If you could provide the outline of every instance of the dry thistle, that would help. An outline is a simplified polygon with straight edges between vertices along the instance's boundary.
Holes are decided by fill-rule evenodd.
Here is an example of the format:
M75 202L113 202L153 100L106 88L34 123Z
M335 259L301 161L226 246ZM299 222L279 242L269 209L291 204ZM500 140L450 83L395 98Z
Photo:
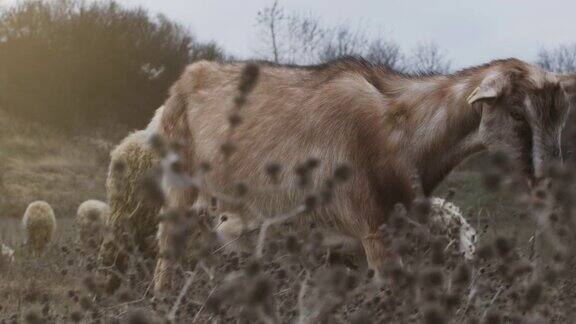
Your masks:
M462 263L461 262L456 269L455 274L453 280L454 284L460 287L462 287L466 286L469 282L471 278L471 272L470 267L466 264Z
M201 172L205 174L210 172L212 169L212 167L210 163L206 161L202 161L199 165L199 168Z
M525 309L528 310L532 309L541 299L543 288L542 284L539 282L532 282L527 289L525 297Z
M248 192L248 187L245 183L241 182L239 182L235 184L234 189L235 195L240 198L245 197Z
M168 151L168 146L165 139L160 135L158 134L154 134L149 137L148 142L148 143L154 152L159 156L163 158L167 155Z
M38 311L31 309L27 311L24 317L24 319L25 323L30 324L40 324L44 322L41 315L36 312Z
M245 65L241 74L241 78L238 87L238 89L241 95L245 96L251 92L255 86L258 80L260 69L258 65L253 63L250 63Z
M248 293L248 301L252 304L262 304L268 299L271 294L272 290L272 283L268 279L260 277L253 280L252 285L249 289L247 293Z
M416 218L419 222L424 224L428 223L430 211L431 211L431 204L429 199L425 197L422 196L415 199L414 198L412 209L413 207L413 211Z
M438 307L436 306L429 306L424 310L423 317L424 323L429 324L442 324L447 323L447 318L443 311Z
M279 184L280 181L281 165L277 163L270 163L266 165L265 170L266 175L270 178L273 184Z
M112 172L121 174L125 172L126 168L126 163L122 161L118 160L116 160L112 162L111 168Z
M235 151L236 150L236 146L234 143L230 142L225 142L220 146L220 150L224 156L225 158L229 158Z
M346 165L342 165L338 167L337 167L335 171L334 172L334 180L337 182L342 183L347 181L351 178L352 171L350 167Z
M150 319L151 315L147 312L143 310L139 309L140 310L134 310L130 311L126 317L126 320L128 324L149 324L154 322Z
M228 121L231 127L236 127L241 124L242 119L238 113L234 112L235 113L231 113L228 117Z
M160 205L165 205L165 198L164 193L157 179L153 174L149 173L141 179L140 184L138 188L140 194L143 195L144 199L148 199L155 202Z
M510 255L514 247L513 242L503 237L498 237L495 241L495 247L498 254L501 258L505 258Z
M440 269L438 268L430 268L425 270L424 271L420 277L420 283L425 287L436 287L441 286L444 280L443 275Z
M496 191L500 189L500 186L502 181L502 177L499 173L494 171L489 171L491 172L486 172L484 175L484 185L488 190L492 191Z

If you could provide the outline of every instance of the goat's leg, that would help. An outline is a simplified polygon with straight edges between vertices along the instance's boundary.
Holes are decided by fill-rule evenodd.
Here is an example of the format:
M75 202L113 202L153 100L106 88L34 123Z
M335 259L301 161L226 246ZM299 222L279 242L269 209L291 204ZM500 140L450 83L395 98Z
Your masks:
M389 212L386 207L375 199L369 199L359 196L362 191L358 191L349 196L351 200L352 204L348 210L354 211L356 214L351 213L346 217L349 223L347 228L355 228L357 237L361 243L365 253L367 264L370 269L374 270L376 279L380 280L384 278L384 269L386 262L393 256L390 243L381 233L380 228L386 221Z
M169 231L165 222L161 222L159 225L157 238L158 240L158 254L156 266L154 272L153 278L154 282L154 289L155 293L161 293L166 292L171 290L172 276L171 276L173 269L174 265L168 253L169 247L168 241Z
M370 233L363 237L361 241L367 259L368 267L374 271L375 277L378 281L384 279L384 271L385 263L393 256L391 252L391 248L389 244L377 233Z

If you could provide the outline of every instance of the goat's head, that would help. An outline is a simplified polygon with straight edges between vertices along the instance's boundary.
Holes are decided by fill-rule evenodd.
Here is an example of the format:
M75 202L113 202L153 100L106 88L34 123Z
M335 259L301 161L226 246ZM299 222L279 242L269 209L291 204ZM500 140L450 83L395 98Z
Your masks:
M517 60L506 60L489 67L489 72L484 74L479 86L468 96L468 102L481 114L479 134L484 145L491 151L500 151L506 154L523 172L531 181L543 177L547 166L551 161L561 159L561 133L565 123L571 103L576 95L576 76L568 76L558 75L544 71L539 68Z

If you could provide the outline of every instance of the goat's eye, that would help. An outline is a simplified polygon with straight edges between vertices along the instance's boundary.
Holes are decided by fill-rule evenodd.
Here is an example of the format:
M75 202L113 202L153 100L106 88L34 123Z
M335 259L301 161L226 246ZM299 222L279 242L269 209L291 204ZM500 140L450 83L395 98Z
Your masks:
M510 114L513 119L517 121L524 121L524 116L520 113L514 111L513 110Z

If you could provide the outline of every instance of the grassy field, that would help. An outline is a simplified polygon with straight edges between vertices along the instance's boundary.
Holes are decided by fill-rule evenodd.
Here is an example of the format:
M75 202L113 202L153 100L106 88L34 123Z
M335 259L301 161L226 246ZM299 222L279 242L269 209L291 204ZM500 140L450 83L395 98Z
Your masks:
M83 277L83 260L75 249L75 244L78 239L72 217L59 218L58 227L58 233L52 245L43 258L39 259L29 259L24 257L22 245L24 234L18 219L8 218L2 220L0 234L4 243L15 248L16 252L15 263L3 270L1 289L0 303L3 307L3 314L22 313L35 303L47 298L59 313L68 313L72 308L71 298L67 298L68 291L78 286L78 279ZM61 247L66 247L71 249L70 253L62 253Z
M7 117L0 111L0 218L21 217L28 203L35 200L44 200L50 203L55 209L57 215L68 217L75 213L78 204L87 199L105 199L105 194L104 182L109 160L108 154L112 146L112 140L96 135L92 136L72 136L60 133L36 123L29 123Z
M103 294L99 265L93 251L81 250L73 218L78 204L87 199L105 199L104 183L108 164L108 153L122 133L112 139L99 136L68 136L35 124L30 124L0 116L0 241L16 249L16 262L0 267L0 324L20 321L35 323L45 322L112 322L151 323L169 315L175 301L175 295L156 300L149 295L150 277L127 278L119 292L112 294ZM525 217L508 192L494 193L484 189L481 173L473 162L454 171L438 190L436 196L444 196L452 189L455 193L453 200L462 209L468 220L479 232L480 244L486 245L498 237L510 237L517 250L514 263L528 254L528 242L535 229L533 221ZM213 279L209 272L199 274L184 298L174 320L184 322L232 321L236 318L266 320L257 313L245 313L254 306L248 302L239 307L213 306L215 297L226 293L223 287L232 274L250 271L251 255L222 253L212 261ZM373 288L360 274L353 274L356 282L348 295L352 302L334 301L333 318L339 322L360 321L363 317L376 318L383 322L394 321L441 323L426 319L429 314L418 305L411 304L409 295L400 294L391 288ZM253 281L246 281L244 289L256 297L261 293L276 301L275 307L283 323L297 320L300 283L305 282L299 261L286 267L290 253L281 249L261 265L261 273ZM464 290L457 311L449 311L454 323L468 319L491 319L484 310L489 308L503 312L500 319L514 322L509 299L514 293L524 294L529 287L527 278L517 289L497 278L502 261L483 260L474 265L477 276L481 268L487 278L471 305L462 310L472 291ZM28 203L39 199L46 200L54 207L58 221L56 237L43 259L31 259L24 256L22 246L25 239L19 221ZM548 321L563 322L573 316L572 272L566 279L556 286L545 284L548 299L542 308L523 313ZM340 267L323 269L327 276L341 276ZM317 279L310 289L319 295L322 279ZM407 297L391 307L388 303L397 294ZM456 265L448 263L442 273L453 273ZM501 286L503 297L490 303ZM308 245L309 236L299 239L303 247ZM339 293L331 288L326 294L331 298ZM323 250L317 258L329 258ZM347 269L343 278L353 277ZM280 238L278 245L283 246L285 238ZM262 310L271 306L264 302ZM431 265L427 260L426 269Z

